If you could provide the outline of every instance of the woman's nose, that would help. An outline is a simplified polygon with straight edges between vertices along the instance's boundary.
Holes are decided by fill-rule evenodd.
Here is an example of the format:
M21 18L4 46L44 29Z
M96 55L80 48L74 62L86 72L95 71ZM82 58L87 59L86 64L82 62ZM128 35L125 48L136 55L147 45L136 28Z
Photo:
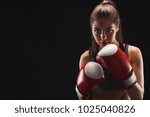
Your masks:
M101 40L105 40L106 39L106 35L103 30L100 35Z

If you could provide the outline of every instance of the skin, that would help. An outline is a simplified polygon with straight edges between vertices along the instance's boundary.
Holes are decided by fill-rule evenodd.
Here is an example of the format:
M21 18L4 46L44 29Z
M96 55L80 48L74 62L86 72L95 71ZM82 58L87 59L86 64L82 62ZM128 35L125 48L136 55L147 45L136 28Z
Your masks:
M128 58L135 74L137 81L135 85L131 88L129 89L125 89L114 91L105 91L98 89L93 89L92 94L92 99L96 100L97 99L113 99L113 100L117 99L124 100L129 99L138 100L143 99L144 91L144 77L143 60L141 52L139 48L135 46L129 45L128 50ZM92 23L91 28L93 36L97 44L102 48L106 45L110 43L117 44L115 45L119 46L119 42L116 39L116 35L119 29L119 26L118 26L113 23L109 21L99 20L97 20ZM81 55L79 65L79 69L88 62L89 62L89 50L87 50Z

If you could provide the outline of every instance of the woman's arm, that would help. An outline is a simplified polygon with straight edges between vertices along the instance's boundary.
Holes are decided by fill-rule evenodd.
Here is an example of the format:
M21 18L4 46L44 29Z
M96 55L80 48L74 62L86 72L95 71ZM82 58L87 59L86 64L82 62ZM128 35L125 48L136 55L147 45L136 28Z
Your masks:
M89 51L88 50L84 52L81 56L79 62L79 71L81 69L83 65L85 65L88 61L89 63Z
M137 81L136 83L132 88L128 89L127 90L127 91L129 95L132 100L138 100L143 99L144 93L144 75L143 62L143 58L141 52L139 48L133 46L129 46L129 56L128 54L130 62L136 77Z

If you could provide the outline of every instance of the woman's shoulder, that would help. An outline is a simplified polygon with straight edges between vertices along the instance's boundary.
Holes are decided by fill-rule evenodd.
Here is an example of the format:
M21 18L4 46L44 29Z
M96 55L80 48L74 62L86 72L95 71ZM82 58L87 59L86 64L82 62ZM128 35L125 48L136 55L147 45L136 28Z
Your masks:
M128 51L132 56L132 54L136 54L137 52L137 54L141 53L141 51L139 47L133 45L129 45Z
M133 45L129 45L129 51L131 52L135 52L140 51L139 47Z
M89 63L89 50L87 50L83 52L80 57L79 68L80 70L84 64L85 65L88 61Z
M128 49L128 53L129 59L131 62L138 60L138 59L142 58L142 54L140 48L136 46L132 45L129 45Z

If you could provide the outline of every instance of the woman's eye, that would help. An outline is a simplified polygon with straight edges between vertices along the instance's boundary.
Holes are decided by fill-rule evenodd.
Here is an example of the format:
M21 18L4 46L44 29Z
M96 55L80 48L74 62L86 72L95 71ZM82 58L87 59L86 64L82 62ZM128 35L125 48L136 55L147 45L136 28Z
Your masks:
M106 29L107 34L108 33L112 33L113 31L113 29Z
M94 29L94 31L96 34L100 33L100 30L96 29Z

